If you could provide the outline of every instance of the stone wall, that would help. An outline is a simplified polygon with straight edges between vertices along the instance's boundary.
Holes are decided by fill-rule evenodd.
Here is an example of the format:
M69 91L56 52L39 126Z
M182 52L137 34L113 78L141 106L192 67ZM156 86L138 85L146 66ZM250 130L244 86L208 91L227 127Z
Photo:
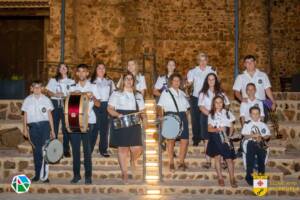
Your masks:
M177 59L179 71L184 73L191 67L195 65L195 56L200 50L209 53L209 64L216 67L221 78L226 91L230 93L233 82L234 50L234 9L233 0L212 0L208 1L200 0L159 0L147 1L115 0L111 1L101 0L68 0L66 4L66 31L65 58L66 62L73 63L85 62L91 64L100 59L107 63L107 65L122 68L129 58L137 58L141 65L143 52L151 52L156 51L158 68L159 73L164 72L165 59L171 57ZM264 0L260 1L244 0L240 2L240 62L245 54L254 54L258 59L258 67L270 74L275 90L279 90L279 76L289 76L294 73L299 65L299 20L298 14L300 3L296 0ZM60 49L60 0L50 0L50 8L49 29L47 33L47 61L59 61ZM148 72L152 73L151 63L146 62L146 68ZM55 70L51 68L48 72L52 76ZM244 70L241 61L240 70ZM151 76L147 74L149 81Z
M0 120L20 120L22 119L21 114L21 110L22 102L24 101L20 100L0 100Z
M278 89L279 81L278 77L282 76L284 77L288 77L296 73L300 73L300 21L299 17L300 9L300 0L272 0L271 21L271 26L270 28L272 40L272 52L271 56L272 60L272 74L273 83Z
M278 120L281 122L300 122L300 93L284 92L283 93L279 92L274 92L274 97L276 100L278 104L277 110ZM21 108L23 100L0 100L0 123L2 125L9 122L13 123L16 122L20 122L21 119L22 121L22 113ZM236 116L236 118L238 118L239 112L239 108L240 104L237 101L231 100L231 106L230 108ZM0 129L4 129L1 126L0 127ZM4 122L6 123L1 123L1 121Z

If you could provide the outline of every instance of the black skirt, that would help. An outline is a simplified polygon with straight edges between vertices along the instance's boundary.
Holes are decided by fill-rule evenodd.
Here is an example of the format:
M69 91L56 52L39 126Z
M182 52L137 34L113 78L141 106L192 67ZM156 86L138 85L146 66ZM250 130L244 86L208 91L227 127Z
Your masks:
M115 130L111 124L110 143L110 147L114 148L121 147L140 146L142 146L142 133L141 126L139 125L137 125L125 128L116 129ZM116 111L124 115L129 114L136 112L135 110L118 110Z
M222 143L219 133L214 132L210 132L209 135L208 140L209 138L208 143L206 153L208 156L213 157L219 155L220 155L225 159L234 159L236 158L236 154L235 153L234 148L230 148L230 146L226 143Z

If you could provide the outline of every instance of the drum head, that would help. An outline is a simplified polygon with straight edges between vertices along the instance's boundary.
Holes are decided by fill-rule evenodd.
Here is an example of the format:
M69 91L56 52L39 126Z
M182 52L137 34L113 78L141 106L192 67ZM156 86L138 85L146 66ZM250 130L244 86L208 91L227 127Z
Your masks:
M173 115L168 115L166 116L165 116L162 123L162 127L161 132L162 136L166 138L167 139L175 139L180 133L180 120L177 116Z
M47 146L45 148L45 160L49 163L55 163L59 161L63 155L63 146L61 142L57 139L53 139L55 140L51 140Z
M88 130L88 121L89 117L88 117L90 110L89 111L89 106L90 100L86 94L82 94L81 96L80 103L80 108L79 113L80 111L79 122L80 128L81 132L82 132L86 133Z

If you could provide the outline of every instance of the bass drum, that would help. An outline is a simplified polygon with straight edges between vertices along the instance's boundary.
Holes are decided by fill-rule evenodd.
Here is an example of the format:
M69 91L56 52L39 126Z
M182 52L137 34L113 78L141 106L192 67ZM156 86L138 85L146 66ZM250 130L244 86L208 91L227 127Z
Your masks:
M164 138L169 139L175 139L179 136L180 136L183 130L183 126L179 117L179 116L172 114L168 114L163 117L161 132L161 134Z
M89 99L87 95L88 94L83 93L82 94L70 95L66 98L65 103L65 108L64 112L65 116L65 120L66 128L69 133L79 132L80 133L87 133L88 129L88 124L89 104Z

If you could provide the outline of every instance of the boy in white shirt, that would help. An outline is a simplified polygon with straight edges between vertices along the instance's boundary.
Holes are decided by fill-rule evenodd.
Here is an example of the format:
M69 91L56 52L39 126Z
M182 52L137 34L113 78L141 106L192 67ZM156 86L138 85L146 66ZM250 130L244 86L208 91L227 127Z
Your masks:
M263 174L265 173L265 162L267 154L267 148L265 142L269 140L271 135L268 126L264 123L260 121L260 108L255 106L250 108L251 121L246 123L245 124L242 130L242 134L245 138L245 141L243 143L243 150L246 160L246 175L245 179L249 185L253 185L253 179L252 175L255 163L255 159L257 159L258 169L258 173Z
M268 110L276 111L275 110L277 105L272 91L270 82L268 76L265 72L260 71L256 66L256 58L252 55L248 55L244 57L244 67L247 69L241 74L239 74L235 80L233 87L234 93L236 98L241 102L245 102L248 98L246 91L246 87L248 83L254 83L256 87L256 98L264 102L264 107L265 121L267 120L268 116Z
M242 126L243 126L245 122L251 120L249 109L254 106L259 107L259 108L261 111L260 116L262 121L263 121L264 115L264 110L262 101L258 100L255 95L256 93L256 87L254 83L248 83L246 87L246 92L248 97L245 101L241 103L240 110L240 117Z
M73 178L71 181L72 184L76 184L81 180L80 171L80 147L82 141L83 147L84 158L85 176L85 184L92 184L92 167L91 154L95 145L96 139L98 133L96 127L96 116L92 106L100 107L100 96L98 92L96 84L92 84L87 78L89 74L88 67L86 64L81 64L77 66L77 70L76 74L79 80L77 84L72 85L70 89L71 94L87 93L90 99L89 105L89 109L88 118L89 128L87 133L70 133L71 143L72 147L73 161Z
M21 109L24 113L23 124L23 134L25 138L29 138L33 146L33 154L34 160L35 176L31 180L32 182L36 182L40 180L40 173L42 166L43 155L42 152L42 148L50 137L50 135L52 139L55 138L52 115L51 111L53 110L53 106L49 98L42 94L42 83L39 81L34 81L31 86L31 90L32 94L25 98ZM48 183L49 179L42 182Z

